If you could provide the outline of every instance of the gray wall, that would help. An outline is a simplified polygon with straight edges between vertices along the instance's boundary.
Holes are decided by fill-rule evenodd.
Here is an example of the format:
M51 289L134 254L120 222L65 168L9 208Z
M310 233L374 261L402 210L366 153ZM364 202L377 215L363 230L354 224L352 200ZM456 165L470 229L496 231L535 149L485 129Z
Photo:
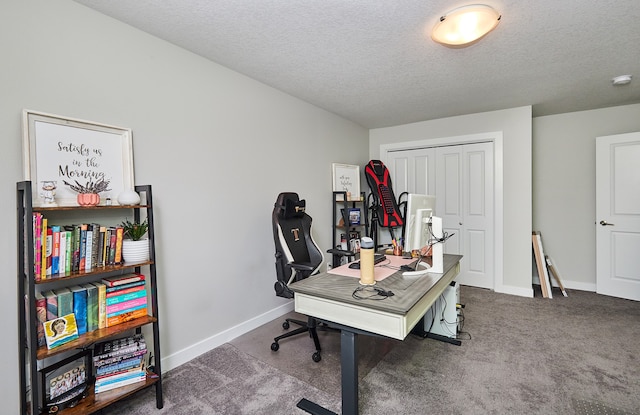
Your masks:
M589 111L585 111L534 118L533 125L533 228L541 231L545 252L552 257L566 287L592 291L596 289L596 223L599 219L595 218L595 137L640 131L640 104L636 104Z
M329 248L331 232L331 162L365 165L368 158L368 131L341 118L69 1L28 0L4 2L0 16L0 53L3 65L0 81L0 135L3 146L0 156L0 186L7 199L0 207L5 237L0 239L0 260L4 269L4 284L0 293L0 311L5 319L5 335L0 338L0 393L6 414L18 413L17 344L15 183L22 179L21 146L21 113L23 108L131 128L133 132L136 183L153 185L156 208L161 334L165 371L290 308L290 302L276 297L273 290L275 275L270 211L279 191L296 191L307 200L319 244Z

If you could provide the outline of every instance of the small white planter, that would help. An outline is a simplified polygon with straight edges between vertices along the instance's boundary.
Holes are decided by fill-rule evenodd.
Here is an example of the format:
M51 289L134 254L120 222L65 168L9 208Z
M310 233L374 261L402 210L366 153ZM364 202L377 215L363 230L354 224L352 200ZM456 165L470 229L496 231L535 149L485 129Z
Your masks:
M124 239L122 249L123 260L127 263L138 263L145 262L149 260L149 239L144 239L136 241Z

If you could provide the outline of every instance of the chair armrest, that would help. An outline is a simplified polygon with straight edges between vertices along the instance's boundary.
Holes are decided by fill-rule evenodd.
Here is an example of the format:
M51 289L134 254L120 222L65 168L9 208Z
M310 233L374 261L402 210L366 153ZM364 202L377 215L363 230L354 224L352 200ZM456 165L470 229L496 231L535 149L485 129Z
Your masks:
M340 256L353 256L357 255L353 252L348 250L344 250L335 248L333 249L331 249L327 250L327 253Z
M289 264L290 267L297 271L312 271L316 268L308 264L298 263L293 262Z

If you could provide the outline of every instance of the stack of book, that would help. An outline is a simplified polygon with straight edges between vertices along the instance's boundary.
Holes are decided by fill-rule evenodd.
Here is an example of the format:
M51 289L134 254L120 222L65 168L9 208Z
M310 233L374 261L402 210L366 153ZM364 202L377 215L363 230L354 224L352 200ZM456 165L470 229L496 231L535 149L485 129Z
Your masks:
M142 274L133 273L121 276L102 279L102 283L106 285L106 328L147 315L147 292L145 284L145 276Z
M146 372L144 364L144 358L147 351L145 340L142 334L137 334L124 338L101 343L95 345L93 361L95 369L95 394L146 380Z

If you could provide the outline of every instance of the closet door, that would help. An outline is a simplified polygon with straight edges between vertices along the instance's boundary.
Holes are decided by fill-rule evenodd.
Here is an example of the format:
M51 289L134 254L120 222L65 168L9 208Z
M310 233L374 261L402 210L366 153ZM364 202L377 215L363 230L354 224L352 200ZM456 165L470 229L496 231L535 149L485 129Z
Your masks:
M442 217L444 230L452 235L445 245L444 253L458 253L463 255L460 275L455 279L462 284L493 289L494 283L493 257L494 253L493 182L493 143L476 143L436 148L436 215Z
M435 148L423 148L417 149L393 151L388 153L385 163L390 172L393 183L394 194L398 197L402 192L435 195Z

